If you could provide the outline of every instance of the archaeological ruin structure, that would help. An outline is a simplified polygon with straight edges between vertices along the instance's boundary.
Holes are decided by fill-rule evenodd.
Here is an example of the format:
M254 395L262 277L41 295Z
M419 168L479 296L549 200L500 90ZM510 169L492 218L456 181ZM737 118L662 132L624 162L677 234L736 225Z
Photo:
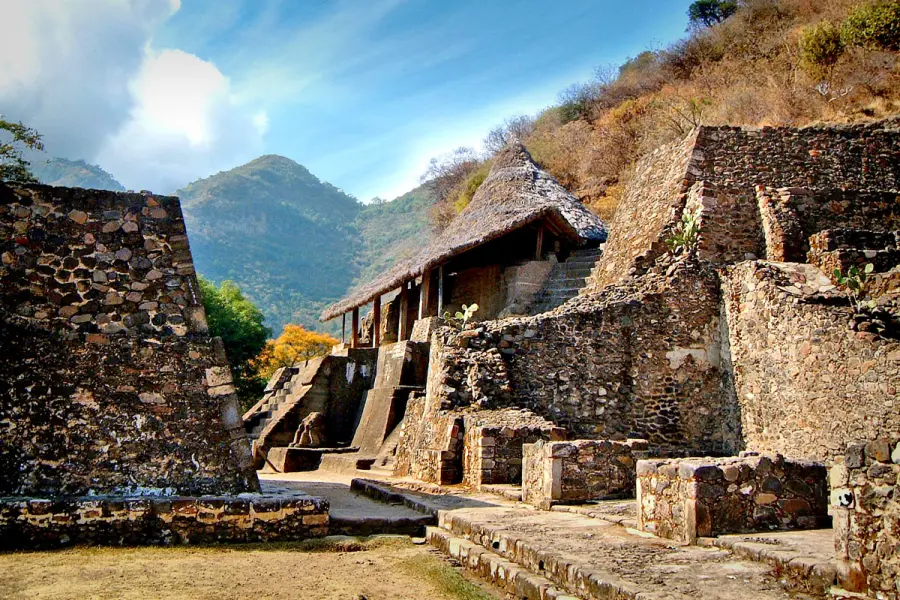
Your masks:
M32 186L0 186L0 538L9 546L54 546L74 541L156 543L176 541L295 539L329 532L329 502L308 495L261 495L255 469L363 474L353 488L395 504L414 505L441 527L428 533L431 542L524 598L582 598L639 597L628 585L615 586L489 523L471 521L393 491L378 478L426 489L511 495L533 516L591 510L596 503L614 498L632 507L637 553L714 547L763 556L736 537L823 529L835 545L824 562L770 560L787 586L821 596L834 585L869 598L900 599L897 526L900 509L900 120L805 129L700 127L682 140L659 148L638 162L612 223L602 223L538 166L518 143L500 152L469 206L430 245L325 310L322 319L349 318L350 333L330 355L279 369L254 407L240 417L221 342L208 333L177 198ZM519 589L518 565L542 574L544 589ZM479 309L466 320L452 315L472 303Z
M325 320L352 312L350 351L377 350L376 381L393 356L420 363L411 388L393 387L393 402L372 405L373 393L359 401L359 429L382 412L377 442L361 454L354 439L343 459L320 463L331 468L360 468L442 485L462 483L478 490L505 484L522 486L521 498L539 507L637 495L640 528L684 543L725 533L818 528L840 515L838 566L832 578L853 591L894 589L896 564L882 559L895 542L876 530L898 514L889 461L899 430L900 347L897 318L900 287L900 133L895 120L870 124L799 129L700 127L684 140L658 149L639 163L606 238L606 225L571 218L570 202L516 145L502 153L472 203L441 237L418 255L324 312ZM828 468L847 469L845 455L853 443L890 449L872 455L878 500L862 478L829 483ZM573 258L589 265L560 306L538 302L559 289L553 274ZM833 273L869 266L863 311ZM433 317L474 302L480 306L473 323L448 327ZM687 219L701 232L687 252L674 252L669 241ZM374 300L374 310L361 322L357 309ZM382 308L381 296L399 286L397 297ZM877 520L856 512L876 503ZM598 248L581 260L578 247ZM835 483L847 488L837 505ZM590 235L572 235L586 225ZM508 222L491 220L498 211Z

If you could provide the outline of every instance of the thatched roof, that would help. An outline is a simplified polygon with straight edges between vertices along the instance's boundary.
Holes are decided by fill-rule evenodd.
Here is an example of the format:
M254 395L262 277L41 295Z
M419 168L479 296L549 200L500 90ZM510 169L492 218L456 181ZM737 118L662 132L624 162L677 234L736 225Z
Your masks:
M403 261L369 283L361 286L342 300L326 308L320 318L326 321L372 301L376 297L389 291L460 254L498 238L535 221L550 220L562 234L580 244L590 241L605 241L607 234L606 225L548 174L537 167L526 150L519 144L512 144L496 156L490 173L478 189L470 203L432 243L411 258Z

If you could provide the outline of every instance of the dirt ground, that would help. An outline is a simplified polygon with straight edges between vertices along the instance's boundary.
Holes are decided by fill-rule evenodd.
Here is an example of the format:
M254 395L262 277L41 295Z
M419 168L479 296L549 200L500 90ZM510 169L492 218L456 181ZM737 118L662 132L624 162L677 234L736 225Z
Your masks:
M380 539L362 543L352 540L307 543L209 547L150 548L79 548L59 551L0 554L0 599L139 599L164 598L168 600L284 599L297 600L491 600L501 597L481 583L473 583L427 546L413 545L408 538Z

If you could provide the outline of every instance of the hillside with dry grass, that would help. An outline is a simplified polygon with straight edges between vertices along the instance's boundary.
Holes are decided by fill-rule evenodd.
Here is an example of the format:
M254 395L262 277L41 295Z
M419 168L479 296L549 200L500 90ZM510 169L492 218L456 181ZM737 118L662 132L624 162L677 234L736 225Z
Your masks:
M513 117L492 131L485 141L485 154L462 150L433 163L427 177L440 183L441 199L431 213L438 230L466 205L483 174L492 152L513 137L521 139L537 161L605 220L612 217L635 161L655 147L686 135L695 125L788 126L865 121L886 116L900 111L900 76L897 51L900 43L900 3L896 0L746 0L742 2L701 1L696 4L726 4L732 7L721 22L694 20L684 38L667 48L647 50L619 67L599 66L592 81L576 84L560 94L560 103L533 117Z

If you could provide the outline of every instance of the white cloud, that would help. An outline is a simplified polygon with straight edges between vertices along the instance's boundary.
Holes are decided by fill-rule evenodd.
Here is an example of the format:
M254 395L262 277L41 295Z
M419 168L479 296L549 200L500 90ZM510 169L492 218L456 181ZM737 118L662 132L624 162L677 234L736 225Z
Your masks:
M135 102L129 121L102 147L97 160L127 187L151 189L166 194L194 179L251 159L262 150L262 135L269 124L265 111L251 110L237 103L232 93L230 81L211 63L179 50L152 51L148 49L143 65L129 86Z
M179 3L167 0L29 0L21 2L5 2L3 9L3 34L0 38L0 110L11 118L23 121L43 133L48 151L54 154L74 158L91 158L107 137L128 118L131 98L127 84L143 60L144 49L154 29L177 9Z
M31 0L3 3L4 36L0 36L0 111L10 118L20 120L42 132L48 155L99 162L128 188L144 188L166 193L200 176L251 158L261 149L261 137L268 128L268 115L259 105L249 109L240 104L229 80L214 64L177 49L153 49L153 37L159 27L181 7L180 0Z

